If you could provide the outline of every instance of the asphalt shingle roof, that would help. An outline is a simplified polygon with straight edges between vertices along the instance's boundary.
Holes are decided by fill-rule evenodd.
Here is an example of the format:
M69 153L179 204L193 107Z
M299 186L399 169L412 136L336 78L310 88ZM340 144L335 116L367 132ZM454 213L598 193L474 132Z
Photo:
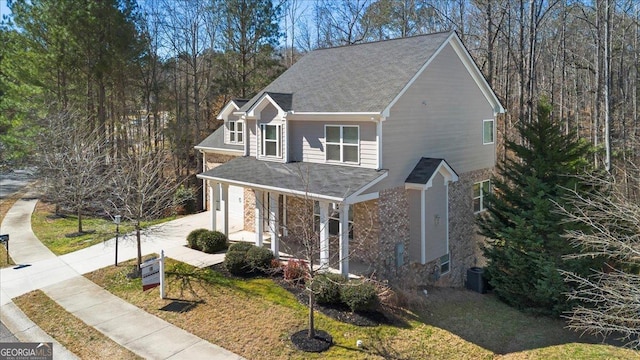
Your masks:
M239 109L244 112L250 109L262 96L264 92L289 95L289 100L274 100L285 105L296 112L382 112L452 33L444 32L405 38L353 45L312 51L304 56L290 68Z
M446 160L438 158L432 158L422 157L416 165L405 181L405 183L416 184L427 184L439 167L442 162L446 162Z
M236 151L243 151L245 146L241 145L233 145L224 143L224 126L221 126L199 144L194 147L197 149L220 149Z
M295 192L312 197L320 196L333 198L337 200L342 200L360 190L386 174L386 170L379 170L346 166L304 162L292 163L280 163L258 160L253 157L238 157L203 173L197 177L220 180L232 184L272 190L280 190L285 193Z

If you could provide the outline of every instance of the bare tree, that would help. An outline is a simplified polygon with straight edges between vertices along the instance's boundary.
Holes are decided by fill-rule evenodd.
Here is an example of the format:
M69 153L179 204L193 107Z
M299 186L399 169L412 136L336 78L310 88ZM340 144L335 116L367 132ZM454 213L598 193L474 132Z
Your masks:
M141 239L142 221L157 219L167 214L167 210L171 209L173 205L173 196L179 183L166 174L170 156L164 151L157 151L145 150L139 153L131 151L116 162L114 174L111 180L111 199L112 211L133 223L136 232L137 252L137 267L139 271L142 260Z
M45 179L45 196L56 204L56 213L60 207L72 209L77 216L78 224L77 236L84 233L82 222L85 209L92 207L96 209L101 207L100 203L103 198L104 186L104 177L108 175L105 168L105 143L104 139L97 130L90 131L75 114L65 112L49 117L47 131L43 134L40 144L41 151L40 166Z
M626 191L626 184L617 183L611 178L591 178L586 179L601 189L589 196L574 195L572 205L575 210L567 213L572 221L583 225L584 230L571 231L566 236L583 251L571 256L575 258L602 257L607 260L604 268L594 270L592 276L587 278L564 272L565 280L573 285L573 290L568 294L570 300L578 301L579 305L567 316L570 328L580 331L605 336L615 336L626 342L626 346L640 349L640 276L637 270L640 263L640 204L637 196ZM640 189L640 168L636 165L630 165L635 170L632 176L636 189Z

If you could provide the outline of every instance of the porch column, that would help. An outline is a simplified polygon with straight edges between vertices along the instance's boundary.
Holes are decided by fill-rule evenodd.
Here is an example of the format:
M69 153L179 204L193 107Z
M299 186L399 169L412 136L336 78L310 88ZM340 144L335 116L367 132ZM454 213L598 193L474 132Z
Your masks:
M223 232L228 238L229 232L229 217L228 204L229 206L228 197L228 184L221 184L221 209L223 220L222 218L223 226Z
M273 193L268 193L269 203L269 223L271 239L271 249L276 259L280 258L279 257L279 232L278 209L278 195Z
M255 245L259 247L263 247L263 203L262 205L263 199L263 192L258 190L254 190L255 204L255 230L254 228L256 238L255 239Z
M340 272L343 276L348 277L349 273L349 224L348 220L349 208L349 204L341 203L339 212L340 214L339 229L339 233L340 237L339 242L340 249L339 250L340 262L339 269L340 267Z
M329 267L329 218L328 214L329 202L319 201L319 213L320 219L319 223L320 241L320 268L324 270Z
M209 201L211 221L211 230L213 231L217 230L217 221L216 217L217 215L216 206L215 201L216 203L215 189L218 185L218 183L214 183L213 181L209 180L207 182L208 186L209 196Z

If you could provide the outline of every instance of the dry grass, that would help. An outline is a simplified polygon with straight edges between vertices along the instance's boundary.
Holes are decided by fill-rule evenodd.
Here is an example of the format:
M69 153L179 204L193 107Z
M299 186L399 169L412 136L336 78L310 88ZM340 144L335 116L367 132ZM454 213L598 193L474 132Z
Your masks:
M477 294L462 290L447 289L430 293L429 297L417 294L415 302L422 296L424 300L417 313L402 312L406 326L359 327L338 322L317 313L316 318L317 328L327 331L334 336L335 345L327 352L320 354L303 353L293 348L288 338L291 334L307 326L307 309L290 294L269 279L230 279L210 270L194 271L201 280L180 281L173 276L168 282L168 299L161 300L157 289L142 293L139 280L131 281L125 277L130 267L110 267L88 274L89 278L110 291L137 306L188 331L249 359L451 359L488 359L492 358L525 359L569 358L576 359L627 359L640 357L638 352L611 346L586 343L575 334L567 331L559 321L531 317L513 310L490 296ZM192 305L187 312L172 312L161 309L175 302ZM364 340L367 349L356 349L355 344L358 339ZM168 269L177 264L169 259Z
M36 290L14 299L13 300L31 320L69 350L82 359L142 359L132 352L121 346L69 313L56 303L40 290Z

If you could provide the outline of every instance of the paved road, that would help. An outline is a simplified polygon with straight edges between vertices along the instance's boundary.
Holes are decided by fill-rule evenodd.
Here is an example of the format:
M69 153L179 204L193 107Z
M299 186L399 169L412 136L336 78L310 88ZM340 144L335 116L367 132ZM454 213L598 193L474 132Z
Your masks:
M35 179L34 176L35 169L23 169L19 170L13 170L9 172L0 174L0 199L3 199L18 191Z

